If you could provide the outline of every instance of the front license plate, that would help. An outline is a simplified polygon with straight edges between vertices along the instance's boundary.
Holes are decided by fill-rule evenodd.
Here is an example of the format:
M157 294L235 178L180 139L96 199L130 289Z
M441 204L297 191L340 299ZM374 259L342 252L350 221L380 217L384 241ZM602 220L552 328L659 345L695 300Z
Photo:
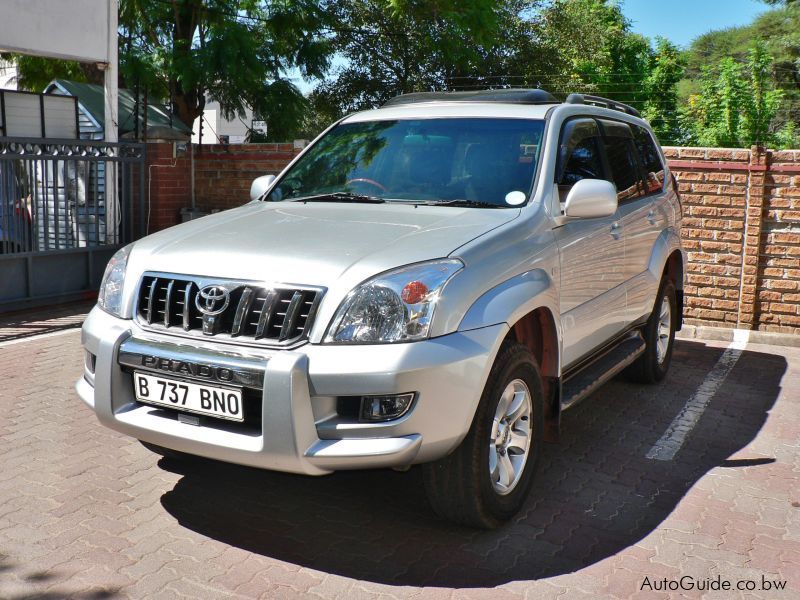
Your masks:
M203 385L146 374L136 371L134 375L134 387L136 399L144 403L164 406L189 412L242 422L244 418L243 410L242 393L240 389Z

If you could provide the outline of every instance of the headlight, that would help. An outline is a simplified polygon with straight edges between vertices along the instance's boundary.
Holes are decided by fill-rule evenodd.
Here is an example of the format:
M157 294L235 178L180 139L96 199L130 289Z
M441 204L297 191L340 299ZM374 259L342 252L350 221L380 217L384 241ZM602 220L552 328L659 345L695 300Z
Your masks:
M117 251L112 257L106 267L100 287L98 297L98 305L106 311L116 316L121 316L123 285L128 258L133 245L128 245Z
M384 273L359 285L346 298L333 318L324 341L328 343L385 343L414 341L424 339L428 337L435 307L444 286L464 265L460 260L446 259L412 265Z

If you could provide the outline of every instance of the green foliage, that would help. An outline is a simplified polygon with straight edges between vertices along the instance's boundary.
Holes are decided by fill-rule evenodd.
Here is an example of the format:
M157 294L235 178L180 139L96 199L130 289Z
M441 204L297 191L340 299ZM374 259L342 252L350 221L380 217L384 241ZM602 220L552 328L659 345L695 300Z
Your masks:
M608 94L616 92L619 101L635 100L636 90L634 84L639 82L648 43L645 38L630 33L630 24L625 18L619 5L605 0L555 0L542 11L534 30L539 40L540 50L545 56L546 72L540 72L539 77L549 82L551 87L561 92L582 88L587 92ZM533 64L533 69L541 70Z
M269 122L269 140L292 139L297 133L307 109L307 101L285 74L297 68L304 77L321 78L327 69L332 48L329 36L323 34L330 23L327 2L314 0L119 0L119 67L123 85L156 101L170 100L179 119L190 126L202 112L207 96L218 101L226 118L243 117L247 105ZM93 65L26 56L16 56L21 88L40 91L55 77L102 84L103 76Z
M336 32L335 45L341 63L327 80L318 87L310 97L315 110L311 121L323 126L342 114L379 105L396 94L434 89L467 89L505 83L491 77L496 73L507 73L508 57L514 54L514 45L525 45L527 36L521 13L536 6L535 1L503 0L497 2L486 0L353 0L331 4L334 21L348 24Z
M696 39L685 53L687 64L685 79L679 83L679 96L682 104L688 104L691 96L700 93L703 83L702 74L705 67L716 68L724 58L731 58L741 64L746 63L754 42L762 43L767 54L774 58L770 74L775 89L782 89L783 95L779 111L775 114L771 128L777 132L800 122L800 3L790 2L781 7L763 13L748 26L712 31Z
M49 59L37 56L12 54L1 54L2 58L12 60L16 63L18 70L17 85L19 89L36 92L41 92L55 79L67 79L81 82L94 83L103 83L103 74L93 64L81 63L74 61L62 61Z
M742 64L729 57L723 58L715 68L709 67L704 68L700 79L701 89L700 93L691 97L684 112L684 121L689 134L689 141L703 146L746 147L756 143L769 145L782 144L790 140L794 130L785 128L779 133L774 126L774 120L781 102L782 92L774 87L771 75L774 60L767 52L764 43L756 42L751 49L746 63Z
M645 95L642 110L642 114L650 123L662 144L676 144L681 136L681 129L679 117L679 105L677 85L683 74L685 66L685 60L675 45L663 38L657 38L655 48L649 55L649 62L643 84Z
M540 81L545 88L564 95L576 90L615 99L637 108L650 121L663 143L672 143L679 138L677 83L683 75L685 61L675 45L663 38L657 38L654 45L641 35L634 34L618 3L605 0L556 0L544 10L534 26L539 45L533 49L536 54L529 62L533 71L529 79Z
M285 73L296 67L306 77L321 77L327 68L331 47L329 41L319 34L327 22L323 3L310 0L120 0L120 71L128 87L148 89L154 95L171 99L180 118L190 125L202 112L207 95L220 102L225 117L244 116L246 106L252 107L255 113L263 115L269 123L270 138L290 139L306 102L295 86L285 78Z

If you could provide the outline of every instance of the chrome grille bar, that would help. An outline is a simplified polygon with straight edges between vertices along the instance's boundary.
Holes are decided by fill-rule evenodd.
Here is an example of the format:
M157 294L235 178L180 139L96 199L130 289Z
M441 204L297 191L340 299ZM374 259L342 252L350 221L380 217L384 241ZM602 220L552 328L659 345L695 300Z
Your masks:
M264 337L266 328L271 318L279 299L278 293L274 290L270 290L265 299L258 322L254 338L259 339Z
M303 296L302 292L295 291L289 304L281 328L279 336L279 341L282 341L290 337L296 324L298 318Z
M231 331L231 336L235 337L240 335L242 331L242 327L245 322L245 318L250 309L254 294L253 288L245 287L242 292L241 297L237 306L233 324Z
M164 326L168 328L170 325L170 306L172 298L172 294L175 281L174 280L170 280L167 286L165 298L164 315L163 320Z
M152 324L153 320L154 307L155 301L155 295L157 287L158 282L158 278L153 278L152 282L150 286L148 297L147 310L146 316L148 324Z
M184 294L184 303L183 310L182 323L184 331L189 331L191 326L191 292L193 285L191 281L186 283Z

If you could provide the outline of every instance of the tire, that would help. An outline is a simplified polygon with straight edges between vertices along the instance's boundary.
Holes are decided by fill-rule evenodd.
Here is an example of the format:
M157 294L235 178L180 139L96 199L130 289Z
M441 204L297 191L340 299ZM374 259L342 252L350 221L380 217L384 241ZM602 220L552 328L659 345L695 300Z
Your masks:
M497 527L517 513L526 499L532 484L541 449L544 430L542 382L538 367L532 353L522 344L508 342L503 345L493 366L467 436L451 454L437 461L423 465L423 478L427 497L435 513L442 518L467 526L489 529ZM506 415L506 410L499 412L501 399L512 407L523 404L526 390L530 401L530 412L525 420L523 409L511 426L498 425L498 414ZM525 438L518 433L528 428L528 450L513 481L506 477L507 486L503 486L504 466L520 464L518 443ZM500 481L494 483L490 467L492 453L497 471L494 478L500 477ZM508 451L501 455L498 450L505 442Z
M139 440L139 441L144 447L152 452L170 460L189 461L198 458L193 455L160 446L152 443Z
M640 383L655 383L661 381L665 376L669 368L673 351L675 333L678 319L676 292L673 282L665 278L661 282L653 311L642 331L646 344L645 351L628 368L625 372L626 377L632 381ZM668 325L664 322L663 317L665 310L665 306L669 306ZM662 344L659 348L659 340L666 341L666 349Z

